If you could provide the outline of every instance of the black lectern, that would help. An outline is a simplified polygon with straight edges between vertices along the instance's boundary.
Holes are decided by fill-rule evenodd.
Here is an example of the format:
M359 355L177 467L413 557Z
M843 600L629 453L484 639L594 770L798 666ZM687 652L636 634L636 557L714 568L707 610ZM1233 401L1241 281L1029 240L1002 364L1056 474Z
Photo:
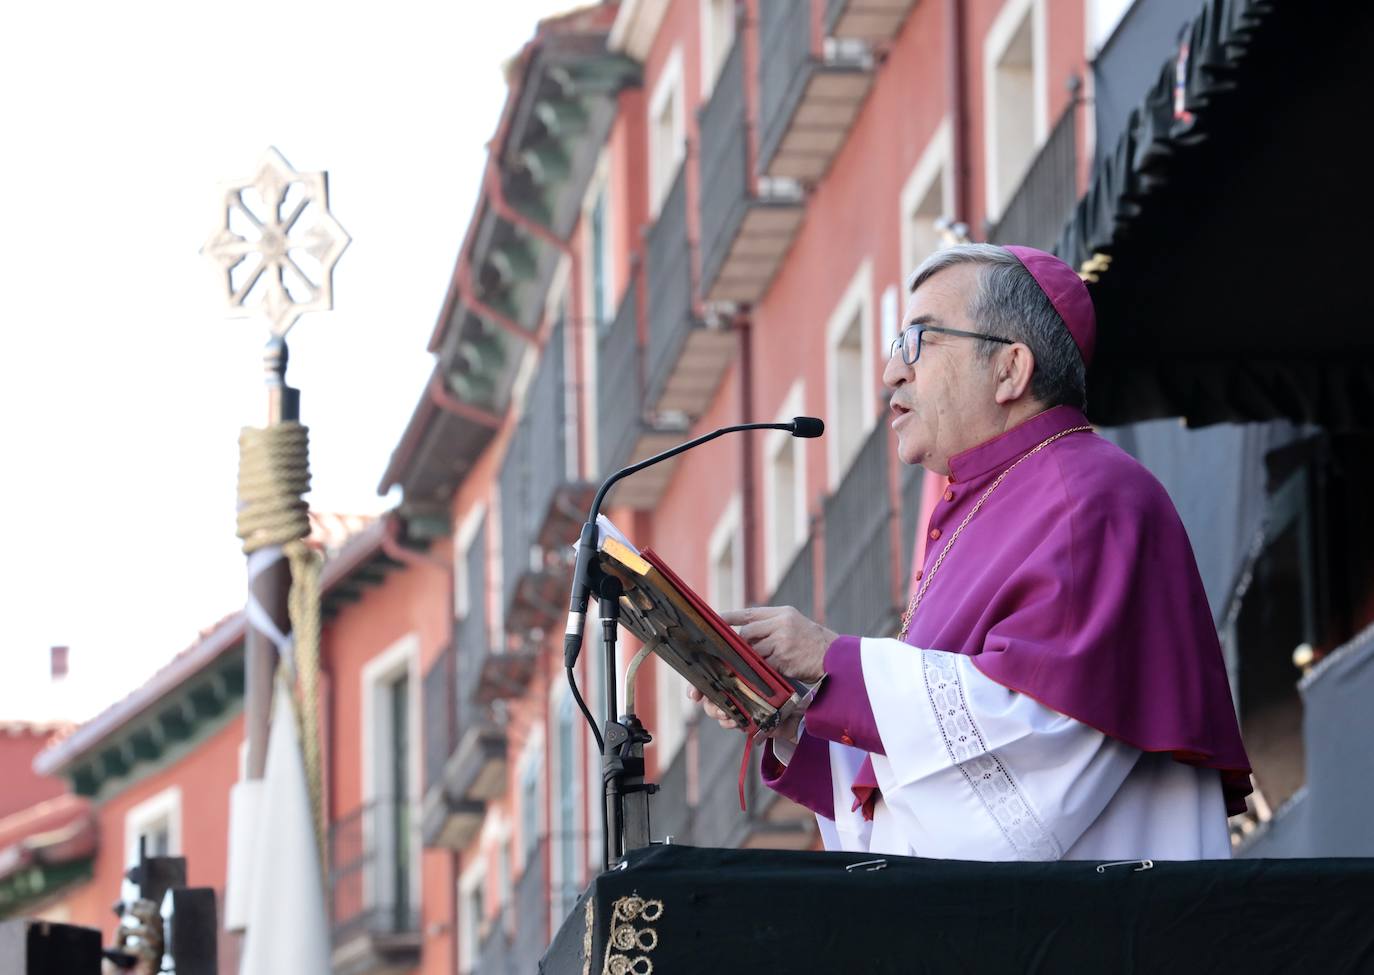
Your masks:
M636 851L593 882L556 935L539 968L548 975L612 972L711 973L1104 972L1125 973L1246 972L1374 972L1374 859L1252 860L1181 862L982 863L838 853L729 850L658 846Z

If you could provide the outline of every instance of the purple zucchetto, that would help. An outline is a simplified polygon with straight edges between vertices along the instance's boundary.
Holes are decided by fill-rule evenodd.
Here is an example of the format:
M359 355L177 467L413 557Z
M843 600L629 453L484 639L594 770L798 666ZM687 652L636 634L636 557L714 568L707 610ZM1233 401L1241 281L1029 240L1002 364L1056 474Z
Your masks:
M1036 281L1066 325L1086 366L1091 365L1096 336L1095 314L1087 288L1077 273L1065 262L1049 253L1025 246L1013 245L1004 248L1018 259Z

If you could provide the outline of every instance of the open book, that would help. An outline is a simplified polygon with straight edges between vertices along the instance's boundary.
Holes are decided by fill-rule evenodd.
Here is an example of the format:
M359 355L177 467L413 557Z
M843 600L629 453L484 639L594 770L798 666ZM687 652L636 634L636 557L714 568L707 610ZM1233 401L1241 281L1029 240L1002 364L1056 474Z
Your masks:
M638 550L605 516L598 516L597 569L619 578L625 590L621 600L621 624L755 738L766 734L807 702L812 689L806 684L782 675L767 663L688 586L651 549Z

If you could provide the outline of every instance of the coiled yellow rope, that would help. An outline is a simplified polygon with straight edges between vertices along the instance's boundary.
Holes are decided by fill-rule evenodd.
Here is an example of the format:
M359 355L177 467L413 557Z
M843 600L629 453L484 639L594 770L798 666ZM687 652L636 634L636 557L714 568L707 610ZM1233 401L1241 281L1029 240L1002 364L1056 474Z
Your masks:
M297 718L316 842L325 879L329 875L323 813L319 708L320 642L320 556L305 542L310 533L309 508L303 497L310 487L307 427L291 420L264 428L245 428L241 431L237 529L245 554L279 545L290 563L291 583L288 605L294 651L296 677L294 690L283 675L282 685L294 693Z

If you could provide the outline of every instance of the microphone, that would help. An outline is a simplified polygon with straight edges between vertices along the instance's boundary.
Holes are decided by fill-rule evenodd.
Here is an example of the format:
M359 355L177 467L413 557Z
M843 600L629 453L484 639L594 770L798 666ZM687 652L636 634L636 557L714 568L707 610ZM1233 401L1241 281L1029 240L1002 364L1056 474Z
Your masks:
M603 482L594 498L587 520L580 533L569 606L569 613L565 634L565 667L570 670L575 666L580 653L587 609L591 593L588 585L591 565L597 542L596 522L602 502L609 489L623 478L729 433L760 429L782 430L800 438L818 438L824 433L824 422L817 417L798 416L788 423L748 423L723 427L614 472Z

